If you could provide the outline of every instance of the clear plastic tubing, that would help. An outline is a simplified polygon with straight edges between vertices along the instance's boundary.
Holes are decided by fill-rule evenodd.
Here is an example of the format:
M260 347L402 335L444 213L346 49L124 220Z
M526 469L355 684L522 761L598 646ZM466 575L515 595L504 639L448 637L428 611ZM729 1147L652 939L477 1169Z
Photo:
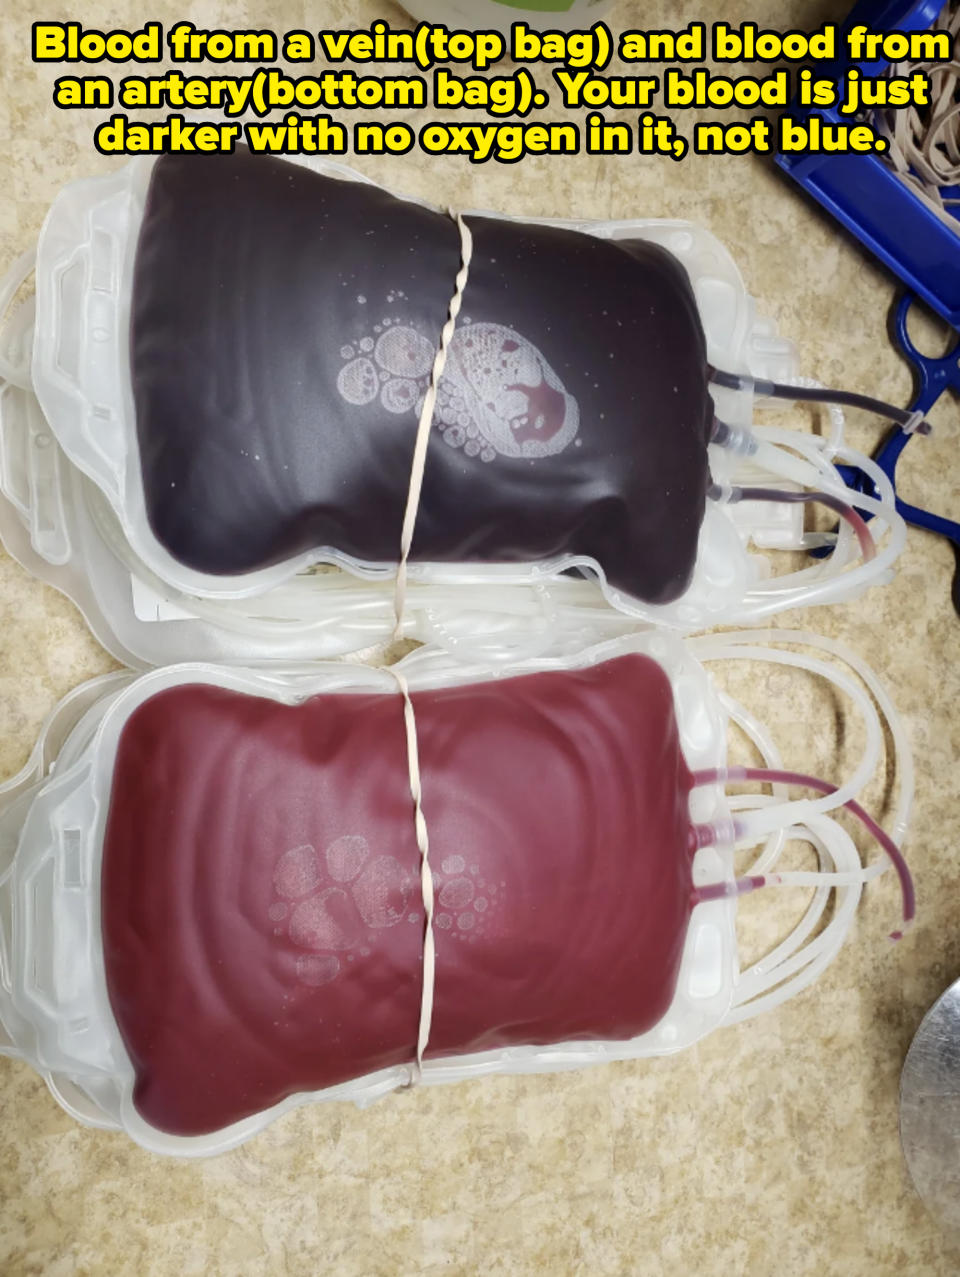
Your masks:
M824 930L801 950L788 954L784 960L779 946L753 967L743 978L736 994L736 1003L724 1022L730 1024L747 1019L775 1007L813 983L839 952L852 922L861 891L861 884L835 881L831 885L838 889L838 903L833 917ZM822 864L826 858L839 865L844 859L856 860L856 849L844 830L819 817L809 828L788 831L792 837L801 838L815 846Z
M876 701L889 729L892 740L898 791L889 835L900 846L908 830L915 792L915 771L912 749L901 717L884 686L866 661L840 641L805 630L758 629L733 631L691 639L688 644L694 655L703 660L742 658L759 643L786 643L805 646L828 653L842 661L858 675ZM790 654L769 648L760 648L758 659L780 663L780 658ZM882 872L885 865L871 866L872 876ZM875 723L876 713L870 704L870 717Z
M830 509L849 524L856 536L864 562L871 562L876 556L876 546L866 522L852 506L830 493L815 491L794 492L762 487L746 487L712 484L707 495L717 501L734 504L743 501L754 501L787 504L820 504Z
M860 710L864 722L867 738L862 759L850 779L827 796L813 800L797 800L761 810L749 812L738 824L742 828L743 836L752 842L757 841L784 823L796 823L809 820L812 816L823 814L856 798L877 770L882 752L882 731L878 715L866 692L842 671L814 658L793 652L776 650L730 641L731 636L721 635L708 637L708 659L751 659L803 669L816 674L848 694ZM691 643L694 653L703 655L706 643ZM775 643L779 637L777 631L770 631L769 636ZM749 635L753 641L759 636Z
M841 575L835 571L845 563L842 537L833 556L792 574L789 578L758 583L750 590L755 601L750 615L758 619L775 608L774 600L796 595L798 602L827 602L843 596L862 582L882 580L903 549L906 539L906 526L895 510L895 496L889 479L874 462L841 446L831 450L836 457L853 461L871 479L880 497L880 501L849 489L839 479L830 461L824 454L822 441L796 432L767 427L745 430L717 420L714 425L713 442L737 455L742 455L769 472L825 494L877 517L890 532L887 542L872 561L860 563ZM790 448L803 455L794 457L785 448Z
M826 795L834 795L837 791L835 786L819 778L803 773L777 769L737 767L694 772L694 786L729 782L756 781L809 788ZM915 893L911 874L900 849L856 800L850 798L843 805L855 815L887 854L899 877L903 899L903 917L907 924L915 917ZM799 881L795 873L777 876L780 881L795 883ZM766 885L763 877L753 885ZM800 875L806 883L808 876ZM754 880L748 877L748 884Z
M29 277L35 267L36 253L35 248L31 248L19 256L4 277L0 281L0 323L4 318L9 308L21 286ZM0 378L21 389L32 390L30 367L16 368L0 351Z
M853 505L878 517L890 530L890 536L870 564L861 563L840 576L825 580L818 564L794 574L782 585L775 580L753 587L758 594L784 595L796 592L803 599L803 582L819 583L823 587L819 601L827 602L836 591L847 589L864 578L878 582L901 554L906 541L906 525L895 511L893 490L887 478L875 463L864 457L856 456L855 462L874 482L883 499L879 501L856 492L837 482L831 482L798 459L789 457L781 449L768 445L768 453L756 455L759 464L809 487L814 487L849 501ZM837 456L845 460L848 449L838 450Z
M775 770L782 768L782 758L769 730L739 702L723 691L718 691L718 699L730 718L756 747L768 769ZM785 843L784 830L776 830L769 837L762 852L747 871L751 874L762 873L776 861ZM771 801L782 802L788 798L786 787L775 783L772 787L774 793L768 797ZM737 796L727 796L728 805L734 810L738 809ZM749 795L750 800L755 800L758 795Z
M883 417L919 433L930 433L930 425L915 413L869 396L843 390L779 383L742 374L731 373L711 367L709 371L710 380L717 386L737 391L747 391L761 397L766 396L800 402L831 403L860 409Z

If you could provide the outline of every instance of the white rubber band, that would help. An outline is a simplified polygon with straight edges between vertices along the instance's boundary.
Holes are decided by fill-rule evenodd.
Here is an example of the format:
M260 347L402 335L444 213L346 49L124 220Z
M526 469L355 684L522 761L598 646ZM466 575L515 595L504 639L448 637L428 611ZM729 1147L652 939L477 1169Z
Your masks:
M428 388L425 394L416 433L408 494L401 535L401 554L397 572L394 605L396 619L395 638L402 638L402 626L406 595L407 565L420 503L427 451L439 385L446 365L449 349L461 308L473 251L472 233L461 215L451 210L450 215L457 223L461 240L461 264L456 279L456 287L448 309L448 317L441 333Z
M433 1011L436 965L434 926L434 895L433 880L429 862L429 835L422 807L422 789L415 713L406 677L395 668L387 667L388 671L396 681L403 698L410 789L413 800L416 837L420 855L420 876L422 897L425 916L421 1004L415 1062L412 1067L410 1085L416 1084L420 1080L424 1055L429 1041Z
M461 214L450 211L459 229L461 241L461 263L433 366L417 427L408 494L401 535L401 553L397 571L394 606L396 620L394 640L401 638L407 586L407 565L420 503L426 458L439 384L443 374L463 299L473 252L473 238ZM415 1061L411 1068L410 1085L416 1085L422 1077L423 1058L429 1041L433 1014L436 967L433 878L429 863L429 836L422 806L422 788L415 712L406 679L398 670L388 667L388 672L395 678L403 698L410 790L413 801L416 837L420 855L420 874L422 901L425 915L421 1003Z

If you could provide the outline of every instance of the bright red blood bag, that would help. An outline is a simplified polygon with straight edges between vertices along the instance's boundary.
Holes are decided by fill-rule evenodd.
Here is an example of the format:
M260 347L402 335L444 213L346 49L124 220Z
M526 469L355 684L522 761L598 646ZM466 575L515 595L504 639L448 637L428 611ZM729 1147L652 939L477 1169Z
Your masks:
M137 1074L135 1102L144 1118L166 1132L200 1135L236 1122L293 1094L329 1087L413 1059L420 1006L424 922L402 716L396 694L316 696L296 706L189 683L160 693L138 708L123 729L116 758L103 855L102 907L104 959L111 1004ZM435 876L437 981L428 1056L458 1055L509 1046L637 1037L657 1023L671 1005L691 907L690 774L681 754L668 678L649 657L630 655L578 673L549 673L414 694L422 780Z
M868 726L864 761L840 791L812 800L724 799L727 714L755 739L769 766L779 765L768 732L734 701L721 702L695 656L793 662L793 656L725 635L687 645L666 635L636 634L567 658L528 660L500 674L425 647L397 667L410 689L415 746L410 748L401 684L394 672L342 664L283 674L197 665L101 679L71 694L49 723L28 768L0 791L0 1048L32 1061L65 1106L83 1120L124 1129L147 1148L196 1156L241 1142L289 1107L317 1098L369 1101L410 1082L436 1083L493 1071L538 1071L677 1051L718 1026L775 1005L813 980L843 944L864 881L884 866L863 867L851 837L826 813L860 790L875 770L883 734L869 698L838 671L795 658L855 697ZM738 974L734 928L737 890L792 878L776 866L785 830L805 832L821 861L807 913L769 958ZM428 927L410 762L417 762L433 887L432 925ZM733 882L732 839L750 845L771 835L754 877ZM894 829L909 809L908 781Z

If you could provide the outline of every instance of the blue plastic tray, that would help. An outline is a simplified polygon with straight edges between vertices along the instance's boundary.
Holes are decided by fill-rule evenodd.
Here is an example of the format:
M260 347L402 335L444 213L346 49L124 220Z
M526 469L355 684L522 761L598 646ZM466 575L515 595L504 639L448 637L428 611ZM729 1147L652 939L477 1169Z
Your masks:
M894 318L894 337L916 373L916 393L912 408L925 414L947 388L960 393L960 220L940 218L879 156L867 155L791 156L778 154L777 163L845 226L903 281L908 290L898 304ZM873 31L922 31L933 25L946 0L859 0L843 25L843 33L861 22ZM916 297L923 300L958 332L957 340L948 354L938 358L923 355L912 345L907 328L907 315ZM960 614L960 524L908 503L897 495L897 509L909 524L943 535L953 543L958 558L953 587L953 604ZM875 460L896 488L896 470L899 457L912 436L895 427L876 452ZM873 494L873 483L858 470L840 467L845 481L852 487ZM844 57L821 72L841 82L852 61ZM880 75L887 64L883 62L856 62L864 76ZM816 111L827 120L843 121L836 108ZM812 115L811 109L793 107L791 114L800 118Z
M960 221L955 229L927 207L881 158L871 155L832 155L790 156L779 154L776 162L873 252L915 293L956 329L960 329ZM918 31L932 26L945 0L860 0L843 25L844 32L860 22L875 31ZM852 62L848 58L824 68L821 74L840 80ZM880 75L886 64L880 61L857 64L865 75ZM844 121L836 109L818 109L816 113L831 121ZM791 114L798 118L812 114L807 108L793 109Z

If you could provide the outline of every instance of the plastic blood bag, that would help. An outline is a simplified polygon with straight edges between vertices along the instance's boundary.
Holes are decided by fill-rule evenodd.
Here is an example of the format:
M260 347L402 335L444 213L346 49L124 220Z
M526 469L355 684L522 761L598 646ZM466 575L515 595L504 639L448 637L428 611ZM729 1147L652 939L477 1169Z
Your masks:
M240 152L234 157L140 160L111 175L67 187L50 210L36 254L36 312L24 302L7 317L0 403L7 466L0 475L0 537L21 564L70 593L113 653L132 665L187 659L296 659L366 648L392 634L402 515L414 490L414 459L423 444L423 483L414 501L405 633L482 640L518 614L542 622L541 651L561 629L595 639L618 623L596 607L683 630L754 619L804 604L849 599L888 574L906 538L888 481L843 441L842 413L833 408L828 436L750 425L754 395L828 399L911 417L861 396L797 385L789 344L772 340L724 247L703 229L672 221L522 223L492 214L451 215L389 193L328 162L298 163ZM827 547L829 558L775 577L764 550ZM804 532L803 504L825 500L842 521L838 532ZM9 305L32 267L27 252L0 283L0 306ZM874 494L847 490L835 466L840 460L856 466L876 485Z
M879 764L884 732L870 695L823 659L761 647L751 632L700 639L693 648L707 661L746 658L798 666L830 679L862 710L867 736L861 765L839 788L790 772L725 768L727 711L774 766L778 760L767 730L732 700L722 705L690 648L667 635L634 635L566 658L517 662L507 678L424 647L391 672L342 664L286 675L204 665L106 677L72 694L53 718L28 768L0 792L5 841L0 848L0 1049L31 1060L69 1110L85 1120L116 1126L154 1150L201 1156L241 1142L289 1107L318 1098L370 1100L413 1081L432 1083L510 1069L543 1070L677 1051L717 1027L775 1006L813 981L843 945L864 883L884 870L887 860L868 865L830 812L844 804L866 821L901 876L905 920L913 914L912 887L898 848L854 801ZM818 886L792 934L746 972L738 971L734 918L739 893L774 884ZM902 779L892 824L897 839L907 826L912 787L908 746L881 684L859 662L855 667L887 718ZM742 778L807 787L815 796L791 801L756 793L725 799L725 784ZM819 872L784 872L778 864L786 830L816 847ZM755 871L733 879L732 841L762 845ZM829 640L777 630L776 639L835 651ZM45 772L50 739L62 742L55 772ZM414 775L427 841L415 821ZM398 674L410 692L411 726Z
M154 168L138 242L131 312L131 375L146 514L156 538L175 559L194 571L223 576L250 573L327 545L354 561L385 565L395 560L410 472L413 437L461 256L461 238L452 218L364 183L335 180L242 150L201 163L163 156ZM602 564L610 585L650 602L666 602L684 592L693 570L708 481L707 446L713 419L704 336L686 274L670 253L647 241L613 241L496 218L470 217L473 247L461 313L440 384L410 562L519 563L582 554Z
M330 1087L413 1059L420 1005L424 922L403 727L396 694L320 696L294 706L189 683L151 697L126 722L117 751L103 852L102 915L105 974L114 1014L137 1074L134 1102L146 1121L175 1135L203 1134L230 1125L295 1093ZM425 811L434 858L437 981L427 1059L522 1045L637 1037L661 1020L673 999L692 901L688 770L680 752L669 681L657 663L634 654L576 674L540 673L509 681L414 694Z

